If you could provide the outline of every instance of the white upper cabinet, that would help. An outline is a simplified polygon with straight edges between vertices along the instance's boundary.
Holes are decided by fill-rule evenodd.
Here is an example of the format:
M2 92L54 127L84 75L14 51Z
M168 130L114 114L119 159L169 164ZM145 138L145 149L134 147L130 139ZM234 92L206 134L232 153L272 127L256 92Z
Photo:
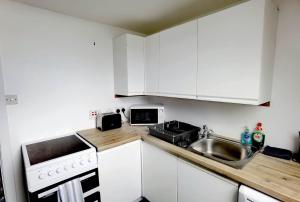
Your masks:
M130 34L124 34L114 39L114 74L115 94L128 96L135 95L143 95L144 91L144 66L145 62L144 55L144 37L139 36Z
M224 10L198 19L198 68L197 91L197 98L201 100L206 100L257 105L263 103L270 101L273 71L274 56L276 39L277 16L278 12L276 7L271 0L252 0Z
M159 44L159 33L146 37L145 42L145 94L150 95L154 95L158 94L159 76L159 55L160 51Z
M153 95L223 102L258 105L271 101L273 71L277 29L278 13L277 7L272 0L251 0L201 18L171 28L147 37L142 37L130 34L124 34L114 40L114 64L115 94L128 96L133 95Z
M196 98L197 68L197 20L192 21L172 28L161 32L160 35L160 58L159 81L159 91L160 95L175 97L188 98Z

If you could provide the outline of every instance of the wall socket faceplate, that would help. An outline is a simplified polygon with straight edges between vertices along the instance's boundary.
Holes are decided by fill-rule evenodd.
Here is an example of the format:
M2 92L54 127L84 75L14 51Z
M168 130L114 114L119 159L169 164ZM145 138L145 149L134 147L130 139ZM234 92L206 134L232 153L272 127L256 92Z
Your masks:
M114 113L117 113L117 110L120 110L121 115L122 113L122 108L126 109L126 108L122 106L117 106L119 107L114 107L113 110Z
M89 113L89 118L90 120L94 120L98 117L96 116L102 113L118 113L116 112L118 108L120 111L121 116L123 116L123 114L121 110L122 110L122 108L126 109L126 108L122 106L117 106L119 107L105 108L104 110L104 108L100 110L90 110Z
M7 105L14 105L18 104L18 96L16 95L5 95L6 106Z
M91 120L95 120L97 116L98 113L100 113L96 110L90 110L89 113L89 119Z

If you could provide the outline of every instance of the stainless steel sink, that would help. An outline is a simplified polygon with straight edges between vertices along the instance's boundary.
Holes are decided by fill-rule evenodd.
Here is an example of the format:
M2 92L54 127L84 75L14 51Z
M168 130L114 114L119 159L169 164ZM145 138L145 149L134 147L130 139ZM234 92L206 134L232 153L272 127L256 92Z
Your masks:
M235 168L241 168L247 164L253 157L256 151L254 147L249 146L245 146L236 141L231 140L212 135L207 138L200 139L189 146L187 149L195 153L200 154L211 159L215 160Z

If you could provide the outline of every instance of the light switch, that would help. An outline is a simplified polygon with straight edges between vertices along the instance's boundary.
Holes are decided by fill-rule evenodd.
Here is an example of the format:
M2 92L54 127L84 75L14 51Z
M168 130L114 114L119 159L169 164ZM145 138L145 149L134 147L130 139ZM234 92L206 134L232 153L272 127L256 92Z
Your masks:
M6 105L14 105L18 104L18 99L17 95L5 95L6 103Z

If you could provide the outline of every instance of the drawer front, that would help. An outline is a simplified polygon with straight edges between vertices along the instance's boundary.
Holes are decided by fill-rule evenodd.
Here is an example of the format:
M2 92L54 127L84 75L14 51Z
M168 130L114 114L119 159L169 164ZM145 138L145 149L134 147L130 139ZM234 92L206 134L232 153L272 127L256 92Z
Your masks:
M85 202L100 202L101 201L100 197L101 199L100 194L100 192L96 192L87 197L85 197Z

